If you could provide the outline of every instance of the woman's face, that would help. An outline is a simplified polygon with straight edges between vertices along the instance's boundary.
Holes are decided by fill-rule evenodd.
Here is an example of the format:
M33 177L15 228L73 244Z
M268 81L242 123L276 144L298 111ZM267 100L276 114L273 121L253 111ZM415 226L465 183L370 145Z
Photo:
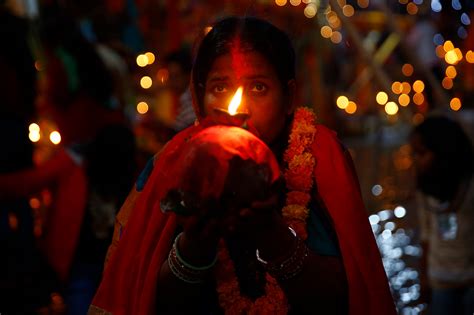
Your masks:
M215 109L226 109L238 87L243 86L242 100L239 111L244 111L249 113L248 123L257 130L261 139L268 144L272 144L284 129L287 116L292 113L293 109L291 102L294 86L293 81L288 82L289 94L283 93L282 86L273 67L262 54L254 51L231 53L220 56L215 60L207 77L205 88L204 103L204 111L206 116L215 117L220 114Z

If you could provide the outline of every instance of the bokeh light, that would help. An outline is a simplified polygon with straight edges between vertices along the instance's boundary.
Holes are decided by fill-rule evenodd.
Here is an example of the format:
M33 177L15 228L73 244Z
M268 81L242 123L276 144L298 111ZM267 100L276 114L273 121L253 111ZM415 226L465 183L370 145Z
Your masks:
M145 76L141 78L140 83L141 87L145 89L147 89L151 87L152 85L152 80L149 76Z
M29 130L30 132L34 132L38 133L40 130L40 129L39 125L35 123L31 123L29 126Z
M413 66L410 64L404 64L402 67L402 73L406 76L408 77L412 75L414 70Z
M355 102L351 101L350 100L346 108L345 109L346 113L350 114L354 114L357 110L357 104Z
M59 132L58 131L55 131L51 132L49 137L51 142L56 145L60 143L61 141L61 136Z
M355 11L353 7L354 6L352 6L348 4L349 5L344 5L342 9L343 13L346 17L350 17L354 15Z
M413 90L417 93L422 93L425 87L424 82L420 80L416 80L413 84Z
M461 100L459 98L455 97L456 98L452 98L450 102L450 108L454 111L458 111L462 106Z
M142 101L143 102L139 102L136 107L138 113L142 114L146 114L148 112L149 108L148 104L146 102Z
M376 98L377 103L381 105L385 105L388 100L388 96L386 92L381 91L377 93Z
M466 61L470 63L474 63L474 51L470 50L466 53L465 58L466 56Z
M136 61L137 65L141 67L144 67L148 65L148 58L145 54L141 54L137 56Z
M348 105L349 103L349 99L345 96L339 96L336 101L337 106L341 109L345 109Z
M336 44L340 43L342 40L342 34L338 31L333 31L333 32L331 36L331 41Z
M413 102L417 105L422 105L424 101L424 95L421 93L415 93L413 96Z
M392 89L393 93L398 94L402 93L403 91L403 87L401 83L402 82L394 81L392 85Z
M400 95L398 99L399 104L402 106L408 106L410 102L410 98L408 94L400 94Z
M151 65L152 64L154 63L155 59L155 55L151 52L146 52L145 55L147 58L147 64Z
M321 28L321 33L322 37L326 38L330 38L333 32L332 29L328 26L324 26L322 27Z
M367 8L369 5L369 0L357 0L357 3L360 8Z
M41 137L39 132L29 132L29 138L31 142L37 142L39 141Z
M446 77L442 80L442 84L443 88L448 89L448 90L452 88L453 86L453 80L451 78L447 77Z
M446 76L452 79L453 79L457 76L457 72L455 67L453 66L448 66L445 71Z
M411 85L407 82L402 82L402 93L407 94L409 94L411 90Z
M409 3L408 3L406 8L407 12L411 15L414 15L418 13L418 7L415 3L411 2Z
M385 106L385 112L389 115L395 115L398 111L399 110L398 105L394 102L388 102Z
M279 6L285 6L287 4L287 0L275 0L275 4Z
M305 8L304 11L304 15L308 18L312 18L316 15L317 11L317 9L316 5L312 4L308 4Z
M301 0L290 0L290 4L294 6L299 6L301 4Z

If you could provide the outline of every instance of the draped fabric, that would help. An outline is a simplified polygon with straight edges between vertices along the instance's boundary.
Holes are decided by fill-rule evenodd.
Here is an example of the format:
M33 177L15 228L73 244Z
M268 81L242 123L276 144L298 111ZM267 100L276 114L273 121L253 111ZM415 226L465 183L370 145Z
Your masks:
M204 128L204 124L186 129L169 142L160 154L156 157L153 170L142 192L133 191L119 214L115 237L121 236L120 241L115 240L110 250L110 257L102 281L88 314L151 314L155 312L156 289L159 271L169 252L176 226L176 216L171 213L167 214L160 211L159 202L170 184L161 176L170 170L170 165L179 160L177 153L189 138ZM334 132L318 124L313 150L316 163L314 174L318 193L334 223L349 284L349 315L389 314L396 314L388 283L362 200L356 175L350 158L337 139Z

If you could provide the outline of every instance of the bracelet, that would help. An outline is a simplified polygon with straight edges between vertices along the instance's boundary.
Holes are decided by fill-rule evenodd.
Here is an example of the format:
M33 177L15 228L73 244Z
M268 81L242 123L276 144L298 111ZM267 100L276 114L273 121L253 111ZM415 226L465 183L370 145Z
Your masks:
M257 260L265 266L269 274L278 280L283 281L290 279L294 277L300 273L303 268L305 260L309 253L307 247L301 239L297 236L295 231L290 227L288 227L292 233L296 240L296 244L294 248L289 255L281 259L278 259L272 262L268 262L262 259L259 254L259 249L256 250L256 254Z
M168 264L173 274L179 279L187 283L196 284L204 282L204 280L209 272L217 262L217 254L211 264L204 266L195 266L183 260L182 256L179 253L177 244L182 233L180 233L175 239L172 248L169 253L168 258Z

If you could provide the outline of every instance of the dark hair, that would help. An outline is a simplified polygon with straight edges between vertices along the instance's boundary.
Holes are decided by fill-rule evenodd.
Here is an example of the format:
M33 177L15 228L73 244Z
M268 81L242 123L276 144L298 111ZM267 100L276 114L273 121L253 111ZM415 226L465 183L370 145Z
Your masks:
M295 78L295 53L291 41L285 33L273 25L266 21L255 17L228 17L216 23L208 34L201 40L195 59L192 74L192 82L198 107L197 110L202 111L205 89L206 79L214 61L220 56L229 52L233 43L237 39L239 39L241 47L261 53L275 69L279 80L284 87L290 80Z
M419 180L418 184L421 190L434 196L442 200L452 200L460 183L463 179L472 175L474 168L474 154L472 144L469 138L460 125L453 120L442 116L434 116L428 118L412 130L414 135L419 135L423 144L433 153L434 157L433 165L430 174L423 175Z

